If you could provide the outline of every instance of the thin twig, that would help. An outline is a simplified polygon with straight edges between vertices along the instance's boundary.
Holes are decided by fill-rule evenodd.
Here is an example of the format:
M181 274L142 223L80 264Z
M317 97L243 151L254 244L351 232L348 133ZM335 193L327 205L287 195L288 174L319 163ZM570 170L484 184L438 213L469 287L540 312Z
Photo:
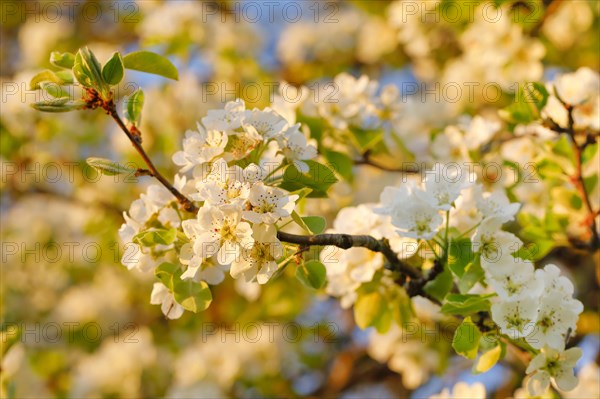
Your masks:
M191 213L197 213L198 209L190 199L189 199L178 190L158 171L146 153L141 144L141 132L136 128L132 130L128 129L116 110L116 104L110 99L103 107L127 136L132 144L144 161L148 167L148 170L140 169L136 172L154 177L177 198L178 202L182 205L183 209Z
M360 159L354 161L354 165L366 165L385 171L390 172L394 172L408 174L414 174L419 173L419 169L415 167L409 167L405 166L397 167L393 167L380 164L372 160L369 150L362 155ZM412 163L409 165L414 166L414 164Z

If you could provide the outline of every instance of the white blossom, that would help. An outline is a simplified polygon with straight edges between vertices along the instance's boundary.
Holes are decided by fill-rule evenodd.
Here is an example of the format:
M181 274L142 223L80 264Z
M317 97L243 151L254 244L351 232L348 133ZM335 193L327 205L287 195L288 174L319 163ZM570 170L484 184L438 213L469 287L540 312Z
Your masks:
M535 395L543 394L551 383L555 388L566 391L572 390L577 384L577 378L575 377L573 369L577 361L582 356L582 349L575 347L562 352L548 347L544 347L539 354L532 359L527 368L526 373L530 376L527 385L530 394Z
M153 288L151 295L150 303L156 305L161 305L162 312L167 318L172 319L176 319L180 318L184 311L183 307L175 301L173 295L165 285L160 282L155 282Z
M240 256L233 261L230 272L232 277L236 279L243 275L245 282L250 282L255 280L260 284L265 284L271 277L278 268L277 260L283 255L283 247L281 243L277 238L277 230L274 225L260 224L253 225L253 234L254 242L252 246L244 247Z
M182 223L184 233L193 242L193 253L203 259L216 255L217 262L223 265L230 264L239 257L243 248L247 248L253 244L252 231L251 226L246 222L241 222L241 216L239 212L229 209L221 209L205 205L198 212L197 218L186 220Z
M295 206L295 201L300 197L297 195L292 195L281 189L265 185L260 181L251 187L248 197L248 201L245 209L242 213L243 218L253 223L260 223L273 224L283 218L289 217L293 211Z

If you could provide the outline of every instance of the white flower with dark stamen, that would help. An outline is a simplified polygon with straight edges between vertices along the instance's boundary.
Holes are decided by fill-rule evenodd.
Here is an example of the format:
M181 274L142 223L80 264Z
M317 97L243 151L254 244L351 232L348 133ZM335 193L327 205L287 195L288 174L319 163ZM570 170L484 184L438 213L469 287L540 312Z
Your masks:
M491 227L489 222L483 222L477 229L475 233L472 237L472 250L481 254L482 263L484 262L493 263L498 261L504 256L509 255L517 251L522 247L523 243L518 237L511 233L500 230L496 228L493 222Z
M172 294L166 286L159 282L153 284L153 289L151 295L150 303L156 305L161 305L161 309L163 314L169 319L178 319L184 313L184 308L180 304L176 302Z
M296 200L300 197L297 195L292 195L281 189L264 185L261 181L252 186L249 193L246 208L242 213L243 218L253 223L261 223L272 224L283 218L289 217L294 209Z
M523 260L519 258L515 258L510 255L507 255L500 258L497 263L481 263L486 273L486 279L489 285L492 286L502 300L510 300L512 301L529 297L534 298L539 297L544 287L542 281L535 278L534 267L530 261Z
M499 228L503 224L514 219L514 217L520 208L520 203L510 203L510 202L504 191L496 190L498 191L484 193L480 199L477 202L478 207L483 216L483 221L486 221L490 224L490 228Z
M454 202L459 196L462 190L469 185L469 177L467 172L457 168L447 168L440 164L436 164L433 170L426 172L427 176L424 183L424 190L414 190L415 194L421 199L429 202L432 206L445 211L450 210Z
M216 130L220 131L231 132L241 127L244 119L245 103L239 99L237 100L228 102L222 110L209 110L206 116L202 120L202 124L209 130Z
M253 109L255 110L248 110L244 112L243 128L246 129L252 128L254 133L258 134L265 139L271 139L283 133L287 126L287 121L280 115L274 111L268 108L263 110Z
M252 245L254 241L252 237L252 227L246 222L241 222L240 217L240 213L234 210L226 209L221 209L205 205L199 211L196 219L187 220L182 223L183 231L193 244L193 253L202 259L205 259L216 255L216 259L219 264L224 265L230 264L240 256L242 248L246 248Z
M582 349L575 347L562 352L556 350L548 347L544 347L539 354L532 359L527 368L526 373L531 375L528 380L527 387L531 395L540 395L544 393L551 383L555 388L566 391L571 390L576 387L578 381L574 374L574 368L577 361L582 355Z
M243 248L241 255L231 265L230 273L233 278L243 277L246 282L250 282L255 280L260 284L265 284L278 269L277 260L283 256L283 247L281 243L277 238L277 230L274 225L256 224L253 227L253 233L254 241L253 245Z
M491 306L492 320L500 327L502 333L508 335L511 339L515 339L527 336L529 334L533 333L537 319L538 305L536 298L526 297L519 300L509 301L505 300L496 303Z
M173 162L177 165L181 167L181 172L184 173L196 166L211 161L217 156L223 153L228 141L228 135L224 132L213 130L207 130L199 123L197 123L198 131L194 131L188 130L183 141L183 150L176 152L173 156Z
M220 284L224 280L225 272L229 269L229 265L222 265L218 263L214 257L213 258L203 259L194 253L193 244L187 243L182 246L179 256L180 262L187 267L186 271L181 275L181 279L191 279L197 282L204 281L212 285Z
M300 124L297 124L290 127L283 132L283 134L276 137L278 143L284 156L293 163L296 168L303 173L306 173L310 170L308 164L304 161L313 159L317 156L316 141L313 139L307 140L304 134L299 130Z
M547 346L557 350L564 350L566 342L575 329L578 316L580 312L574 312L567 306L565 306L565 301L558 296L547 296L542 300L536 324L535 332L526 337L527 342L533 347L537 349ZM580 301L572 300L580 304ZM580 309L583 310L583 305Z
M191 195L192 199L200 201L204 201L209 204L215 206L230 204L240 207L247 198L250 191L250 182L246 181L245 174L245 170L236 165L229 167L224 159L219 159L212 164L210 172L205 178L196 183L197 193ZM249 173L254 179L256 165L248 166Z

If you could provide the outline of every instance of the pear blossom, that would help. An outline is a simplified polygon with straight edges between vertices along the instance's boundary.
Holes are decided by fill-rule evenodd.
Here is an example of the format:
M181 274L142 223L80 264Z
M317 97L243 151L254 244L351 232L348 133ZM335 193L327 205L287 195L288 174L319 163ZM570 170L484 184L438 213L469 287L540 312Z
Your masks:
M271 224L275 223L281 219L290 216L295 206L295 201L300 197L297 195L290 195L284 190L266 185L262 182L258 182L252 186L248 195L248 201L245 209L242 213L243 218L253 223L262 223Z
M526 369L526 373L530 376L527 383L527 387L531 395L538 395L543 394L551 383L555 388L566 391L572 390L577 384L577 378L575 377L573 369L577 361L582 355L582 349L575 347L562 352L548 347L544 347L539 354L533 358Z
M163 313L167 318L172 319L176 319L180 318L184 311L184 309L180 304L176 302L173 295L165 285L160 282L155 282L153 288L151 295L150 303L156 305L161 305L161 309Z
M271 139L283 133L289 123L280 115L272 109L267 108L263 110L254 109L254 110L245 110L242 125L243 129L253 129L253 134L255 133L266 139Z
M523 260L519 258L514 258L510 255L506 255L501 257L498 263L487 263L482 262L487 277L487 281L494 289L502 300L516 300L529 297L536 298L540 295L544 287L543 283L535 277L533 264L529 261Z
M214 110L209 110L204 118L202 118L202 123L206 129L211 130L224 131L228 133L240 128L242 125L245 114L245 104L243 100L237 99L238 100L228 102L224 107L224 109Z
M491 310L493 320L500 328L503 334L507 335L512 339L524 337L533 332L535 327L535 322L537 321L538 305L536 298L529 297L525 297L517 300L503 300L492 305Z
M186 243L181 248L179 256L180 262L187 267L186 271L181 275L181 279L191 279L198 282L200 281L204 281L212 285L220 284L225 279L225 272L229 269L229 265L221 265L214 257L210 258L204 259L194 253L192 244Z
M299 129L299 123L288 128L280 135L276 137L278 143L284 156L291 161L297 169L303 173L309 173L309 165L304 161L313 159L317 156L316 141L313 139L307 140L304 134Z
M254 242L252 246L244 247L240 256L233 261L230 272L232 277L236 279L242 276L246 282L250 282L255 279L260 284L264 284L268 281L278 268L277 260L283 255L283 247L281 243L277 238L277 230L274 225L260 224L253 225L253 234Z
M514 217L520 208L520 203L510 203L510 202L505 192L501 190L495 190L497 191L483 193L481 198L478 199L477 204L479 210L483 216L483 221L488 222L491 228L495 227L499 228L503 224L514 219Z
M495 223L488 221L481 223L471 238L473 252L481 253L482 263L493 263L497 261L508 254L516 252L523 246L523 242L514 234L497 229Z
M252 231L251 226L246 222L242 222L240 213L235 210L229 209L222 209L205 205L199 211L195 219L185 220L182 224L183 230L187 237L192 241L194 254L203 259L216 255L217 262L223 265L230 264L240 256L243 248L247 248L253 244Z
M534 332L526 337L527 342L534 348L539 349L545 346L558 350L564 350L565 344L568 339L575 329L578 316L583 308L582 306L579 312L574 312L566 306L563 299L557 296L548 296L542 299Z
M450 210L454 202L459 196L462 190L469 185L471 177L464 171L458 167L454 168L446 167L441 164L436 164L432 170L426 172L426 178L424 182L424 190L415 190L416 197L429 202L432 206L445 211Z
M197 193L192 194L191 198L195 200L202 201L214 206L220 206L230 204L234 207L241 207L242 203L247 199L249 194L251 185L261 174L256 172L260 169L257 165L251 164L245 170L236 165L230 167L224 159L218 158L212 165L209 174L204 178L196 181ZM247 175L251 179L246 179Z
M177 165L181 167L180 172L185 173L197 165L212 161L216 157L224 152L224 149L228 142L228 136L225 132L214 130L207 130L199 123L197 123L197 131L188 130L183 141L183 150L176 152L173 156L173 162Z

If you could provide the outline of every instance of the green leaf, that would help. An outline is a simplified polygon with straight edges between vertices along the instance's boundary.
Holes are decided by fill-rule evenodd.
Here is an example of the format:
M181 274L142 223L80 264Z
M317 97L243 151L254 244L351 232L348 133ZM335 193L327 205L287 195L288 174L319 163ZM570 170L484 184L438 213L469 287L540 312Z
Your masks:
M125 68L162 76L169 79L178 80L178 72L176 68L167 58L155 53L147 51L137 51L126 55L123 58Z
M100 63L91 50L86 47L83 48L80 48L75 58L75 62L73 72L78 81L84 86L94 88L101 92L106 97L108 89L102 75L102 68Z
M95 157L91 157L86 159L86 163L93 168L103 175L112 176L122 174L128 174L135 173L136 169L129 168L114 161L107 159Z
M301 216L294 210L291 214L292 220L298 224L301 228L307 232L307 233L312 234L312 233L309 227L308 227Z
M48 93L50 95L55 98L67 98L69 97L69 93L65 90L58 84L53 82L44 81L39 84L41 89Z
M296 278L304 285L310 288L318 289L323 287L326 281L326 271L325 267L322 263L318 261L312 260L313 261L304 262L304 264L300 266L296 270Z
M593 175L583 178L585 191L589 194L590 194L597 188L598 182L598 174L593 174Z
M343 153L335 151L323 150L323 154L329 163L329 166L344 179L347 181L352 182L354 177L353 170L354 163L352 159L347 155Z
M69 97L64 97L38 102L29 105L35 109L44 112L59 113L63 112L67 112L84 108L86 104L85 101L79 100L73 101L69 101Z
M469 359L474 359L477 355L481 333L476 325L472 322L470 317L466 317L456 330L453 338L452 345L457 354L458 354Z
M164 262L156 268L154 272L156 277L171 291L173 291L174 283L175 278L179 278L182 273L179 266L169 262Z
M468 316L483 311L489 311L491 306L489 299L493 294L482 296L483 295L465 294L450 294L446 296L445 301L441 309L442 313L450 315Z
M124 74L124 66L123 61L119 52L114 52L112 56L107 63L103 66L102 70L102 74L104 81L110 85L116 85L122 81Z
M476 374L483 373L487 371L493 367L497 363L500 358L502 353L502 349L501 345L497 345L492 349L484 353L478 358L473 367L472 371Z
M381 141L383 137L383 130L366 130L355 127L350 127L350 130L359 148L363 153L368 150L371 149Z
M377 290L373 292L367 293L359 296L354 306L354 313L356 324L362 329L375 325L387 307L386 302L383 297Z
M55 66L66 69L72 69L75 63L75 55L69 52L61 53L57 51L53 51L50 56L50 63Z
M327 224L325 218L324 218L320 216L305 216L307 217L302 217L302 219L310 231L314 234L321 234L325 229Z
M561 134L559 138L555 143L552 148L553 153L568 159L572 164L575 160L575 156L573 148L573 144L567 134Z
M73 68L73 73L75 78L82 86L90 88L94 86L93 79L90 73L84 66L80 64L76 64Z
M527 124L540 118L540 112L546 104L549 94L543 83L534 82L530 82L520 86L515 96L515 100L512 104L500 111L501 116L510 122L515 123Z
M310 160L305 162L309 165L309 171L305 174L300 172L293 164L286 168L283 177L283 181L280 187L289 191L295 191L307 187L314 190L307 196L313 198L325 197L327 189L337 181L333 171L328 167L315 161Z
M448 265L451 271L458 277L462 277L468 264L474 260L474 255L472 251L472 244L470 238L462 238L464 239L451 240L448 252Z
M585 164L589 161L593 159L597 151L599 146L598 143L594 143L586 146L583 150L581 155L582 163L583 164Z
M433 280L428 282L424 287L425 292L432 296L440 301L444 301L443 300L452 287L453 283L453 279L451 273L446 267L445 270L441 273Z
M181 305L185 309L197 313L206 310L212 302L212 295L208 285L205 281L196 282L191 279L182 280L180 279L175 279L174 282L173 293L175 301Z
M473 262L469 263L465 269L465 272L460 279L458 283L458 288L461 293L466 293L478 282L482 280L484 276L484 272L481 266L480 262L480 258L478 255Z
M126 119L131 123L138 126L141 121L141 117L144 100L144 94L140 87L137 90L124 100L124 114Z
M133 237L132 241L144 247L152 247L156 245L168 245L172 244L175 240L177 236L177 230L173 229L160 229L143 231L137 234Z
M52 71L48 70L43 71L37 74L32 78L30 82L30 86L29 90L37 90L41 88L41 82L51 82L56 84L61 85L65 83L61 78Z

